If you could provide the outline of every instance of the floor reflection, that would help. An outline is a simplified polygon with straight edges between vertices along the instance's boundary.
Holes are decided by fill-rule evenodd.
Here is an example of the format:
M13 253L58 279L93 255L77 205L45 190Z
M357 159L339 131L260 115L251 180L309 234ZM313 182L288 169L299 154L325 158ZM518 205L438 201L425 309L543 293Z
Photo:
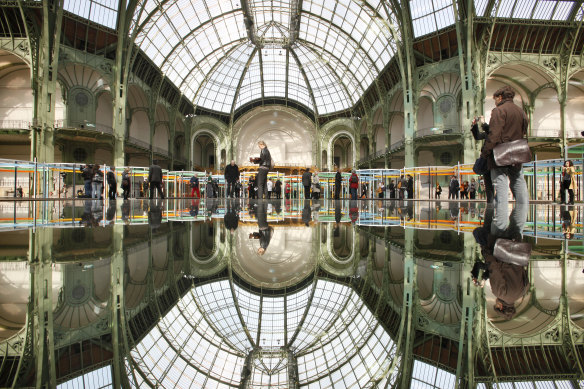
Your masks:
M582 241L582 206L562 207L552 204L512 204L508 207L489 207L476 202L358 201L300 200L298 201L201 200L143 201L0 202L0 347L3 353L0 375L0 386L30 386L51 376L55 382L75 386L76 377L107 380L107 365L121 368L123 386L198 387L241 387L315 385L321 387L410 386L412 380L448 388L458 381L471 387L501 382L557 382L582 382L584 355L584 303ZM29 366L43 366L40 372L22 371ZM521 358L522 363L510 364L512 358Z

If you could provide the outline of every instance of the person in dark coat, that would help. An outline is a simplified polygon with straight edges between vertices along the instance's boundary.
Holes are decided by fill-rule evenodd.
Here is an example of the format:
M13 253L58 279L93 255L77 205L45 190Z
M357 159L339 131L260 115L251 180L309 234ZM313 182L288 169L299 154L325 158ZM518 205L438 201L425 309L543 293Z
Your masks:
M396 186L394 181L393 178L390 182L389 187L388 185L390 195L389 199L395 199L396 197Z
M409 199L413 199L414 197L414 181L412 176L411 175L407 175L407 198Z
M277 199L281 199L282 185L282 181L281 183L280 179L277 179L276 183L275 181L275 189L276 197Z
M149 168L148 180L150 193L149 196L150 199L153 199L154 195L154 189L156 188L161 199L164 199L164 194L161 185L163 181L163 175L161 167L158 164L156 159Z
M249 180L248 185L249 197L250 199L254 199L256 198L255 185L256 180L255 176L252 176Z
M517 203L509 218L505 212L506 206L497 207L497 217L493 218L494 213L492 207L488 207L485 213L485 221L483 226L476 228L473 232L474 237L481 247L481 253L485 262L477 261L472 269L471 274L474 284L482 287L487 278L490 282L492 291L496 298L494 309L496 313L508 320L512 319L516 312L515 302L524 297L529 288L529 282L527 268L528 262L521 264L517 263L517 258L501 256L495 257L495 247L498 239L512 240L516 242L522 242L522 233L527 217L528 207L527 203ZM480 276L481 269L484 273Z
M122 173L122 176L121 187L123 191L123 196L124 200L127 200L129 196L130 192L130 169L126 167Z
M108 198L111 199L116 199L117 191L117 185L115 173L111 170L109 170L106 175L107 179L108 189Z
M335 184L334 199L338 200L339 198L340 200L340 194L342 183L342 177L340 167L338 167L335 176Z
M489 124L485 123L482 123L481 126L482 131L479 131L479 118L477 118L472 122L471 132L475 140L475 141L487 139L489 132ZM494 189L491 177L491 172L489 169L483 176L484 182L486 199L487 203L492 203L494 199ZM481 152L485 146L482 145Z
M81 167L81 174L84 181L84 189L85 197L88 198L93 197L91 196L92 190L92 186L93 170L91 165L87 164Z
M449 194L448 199L458 199L459 195L460 186L459 182L456 177L456 176L452 175L451 178L449 185Z
M302 177L302 185L304 186L305 194L305 199L310 199L310 189L312 181L312 173L311 173L309 168L307 168L303 174Z
M491 173L491 177L496 194L496 201L508 203L508 191L510 187L516 202L525 203L529 202L529 197L525 180L523 174L523 169L522 165L516 166L496 166L493 156L493 149L498 145L502 143L510 142L524 138L527 134L528 120L526 115L522 108L513 103L513 99L515 95L515 91L508 85L497 90L493 95L496 106L492 111L489 123L489 132L486 140L481 152L481 157L487 159L489 169Z
M235 197L235 187L236 183L240 176L239 168L232 159L230 164L226 166L224 174L225 179L226 183L226 197Z
M260 149L260 157L251 159L251 163L252 162L259 164L259 168L256 177L256 184L258 188L258 199L263 199L265 194L267 196L267 177L268 173L272 166L272 162L271 155L267 147L266 143L262 140L258 141L258 146Z

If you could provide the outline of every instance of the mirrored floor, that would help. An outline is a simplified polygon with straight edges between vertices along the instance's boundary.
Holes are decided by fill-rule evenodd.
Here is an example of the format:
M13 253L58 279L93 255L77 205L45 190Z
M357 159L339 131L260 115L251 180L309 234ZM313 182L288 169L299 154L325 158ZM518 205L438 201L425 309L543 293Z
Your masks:
M584 386L584 244L581 206L501 204L492 208L477 202L278 200L203 199L199 200L161 200L38 202L0 202L0 354L0 386L39 386L42 382L69 388L89 387L236 388L387 388L423 387L580 388Z

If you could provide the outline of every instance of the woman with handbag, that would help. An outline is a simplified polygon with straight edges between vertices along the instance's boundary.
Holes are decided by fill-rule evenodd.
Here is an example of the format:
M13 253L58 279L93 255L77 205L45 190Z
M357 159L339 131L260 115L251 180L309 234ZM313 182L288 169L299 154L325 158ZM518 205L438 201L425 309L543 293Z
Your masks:
M576 188L575 177L575 169L572 160L566 160L562 168L562 172L561 193L561 204L566 204L566 196L565 192L568 191L569 195L569 203L567 204L574 205L574 189Z

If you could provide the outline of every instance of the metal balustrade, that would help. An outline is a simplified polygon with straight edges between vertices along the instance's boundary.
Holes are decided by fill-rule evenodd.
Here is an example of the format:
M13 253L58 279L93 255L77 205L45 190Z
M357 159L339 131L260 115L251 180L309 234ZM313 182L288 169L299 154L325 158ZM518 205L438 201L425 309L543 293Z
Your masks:
M32 122L23 120L0 120L0 129L4 130L13 129L24 130L28 130L31 128Z

